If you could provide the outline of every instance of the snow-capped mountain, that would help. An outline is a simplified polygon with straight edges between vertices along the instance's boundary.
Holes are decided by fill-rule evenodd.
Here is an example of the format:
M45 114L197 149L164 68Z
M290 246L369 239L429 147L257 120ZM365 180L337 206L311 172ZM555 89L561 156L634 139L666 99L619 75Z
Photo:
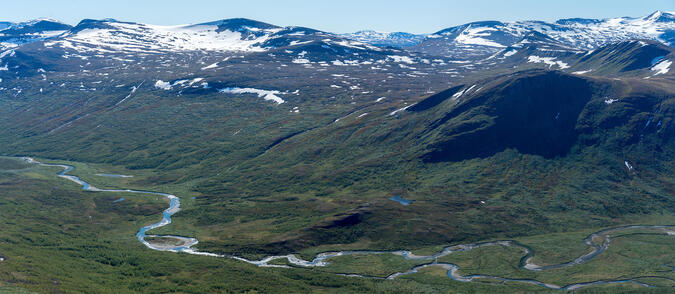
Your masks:
M544 34L535 31L526 35L519 41L501 50L484 60L493 62L501 61L512 65L516 65L526 63L542 63L548 65L549 68L562 69L570 68L568 64L571 60L576 60L580 56L586 54L588 50L583 50L571 47Z
M362 30L354 33L342 34L340 35L346 38L366 43L377 46L388 46L402 48L416 45L424 39L426 35L420 34L414 34L403 32L382 32L371 30Z
M282 27L247 19L237 18L190 25L164 26L119 21L112 19L95 20L87 19L53 37L38 39L0 51L0 79L5 80L20 77L48 76L53 73L66 73L79 76L92 74L119 75L127 78L131 75L145 76L152 75L158 80L174 82L184 80L187 75L192 80L196 78L207 79L190 85L199 86L204 82L216 87L219 80L223 86L232 86L217 78L209 78L202 75L193 77L186 68L216 76L237 66L248 68L254 72L264 68L280 71L300 70L314 72L334 71L339 75L342 70L363 70L385 72L398 72L402 75L422 76L424 70L430 70L436 66L447 67L451 66L440 59L432 61L419 54L400 49L380 47L348 39L338 35L304 27ZM240 69L236 75L243 75Z
M58 36L68 31L72 26L50 19L38 19L20 23L4 22L0 22L0 50L17 47L17 46Z
M466 59L494 54L500 50L519 42L530 33L535 32L542 34L569 47L580 49L589 50L614 42L639 39L646 39L655 40L671 46L675 45L675 13L669 12L657 11L647 16L638 18L624 17L605 19L565 19L550 23L539 21L529 21L507 22L492 21L474 22L445 29L430 35L424 40L410 49L416 51L435 55Z
M313 42L322 42L326 45L344 46L357 50L381 50L376 47L364 43L348 40L335 35L307 28L297 27L281 27L246 19L229 19L192 25L164 26L118 21L111 19L102 20L84 20L60 37L44 43L46 48L61 48L82 53L151 53L201 51L238 52L262 52L271 49Z
M161 26L117 21L110 19L103 20L84 20L61 38L45 43L45 47L60 47L74 50L78 52L97 52L101 53L112 52L128 52L159 53L169 51L213 50L228 51L262 51L261 44L269 39L271 35L281 29L269 26L249 27L244 24L232 26L224 21L193 25L173 26Z
M466 60L488 57L510 46L525 42L532 33L540 34L540 39L548 39L559 47L565 47L575 50L590 50L609 43L627 40L646 39L656 40L671 46L675 43L675 13L658 11L641 18L622 17L598 20L576 18L559 20L554 23L535 21L503 22L493 21L474 22L445 29L427 36L399 32L387 33L365 30L350 34L339 35L301 27L282 27L247 19L230 19L191 25L164 26L118 21L111 19L82 21L74 27L50 19L41 19L23 23L0 22L0 51L41 40L46 49L60 49L70 54L149 53L207 51L230 52L263 52L283 47L313 44L321 50L333 50L328 48L357 51L378 51L382 47L399 47L409 51Z
M73 27L53 20L43 19L21 23L0 23L0 68L0 78L7 80L13 77L42 75L43 71L66 72L79 72L110 69L122 72L135 65L142 70L173 68L177 65L216 72L235 63L272 67L276 70L286 70L290 67L325 71L331 68L359 67L371 71L396 71L408 77L425 76L427 70L439 70L452 77L459 77L463 72L507 64L513 68L519 63L544 65L564 69L574 64L576 56L611 43L628 40L653 40L673 46L675 38L675 18L673 13L658 11L642 18L582 19L565 19L552 23L537 21L503 22L493 21L475 22L442 30L434 34L426 36L401 33L385 33L365 31L344 35L335 34L304 27L291 26L283 27L243 18L229 19L190 25L165 26L119 21L112 19L95 20L85 19Z

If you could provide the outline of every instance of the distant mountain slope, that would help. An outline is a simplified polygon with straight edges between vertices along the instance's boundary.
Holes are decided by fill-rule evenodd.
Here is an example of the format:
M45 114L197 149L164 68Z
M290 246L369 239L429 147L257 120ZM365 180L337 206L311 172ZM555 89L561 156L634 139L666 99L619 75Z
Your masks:
M658 76L673 76L675 72L670 70L670 65L675 58L675 49L656 42L644 40L646 41L629 41L616 43L605 46L589 52L580 57L577 62L572 65L572 71L579 73L588 73L594 75L637 75L646 78Z
M372 30L363 30L352 33L341 34L343 37L377 46L388 46L402 48L416 45L424 39L426 35L418 34L414 34L402 32L380 32Z
M50 19L37 19L35 20L20 23L0 22L0 51L19 46L24 44L42 40L60 35L72 28L72 26Z
M569 73L597 76L630 77L650 78L655 77L672 77L675 72L670 72L670 63L675 57L675 48L650 40L640 40L616 42L587 51L582 51L570 48L554 40L541 39L541 41L534 41L530 38L526 38L527 42L519 42L508 47L491 56L488 60L507 71L514 67L521 69L533 67L563 70Z
M475 22L449 28L434 33L418 44L409 49L429 54L464 59L490 55L505 47L513 45L532 32L542 34L569 47L588 50L614 42L627 40L644 39L656 40L672 46L675 42L675 14L669 12L657 11L647 16L639 18L622 17L598 20L594 19L566 19L551 23L539 21L520 21L511 23L494 21Z
M66 49L71 49L81 53L92 52L104 53L108 52L153 53L205 50L209 51L234 52L262 52L272 48L276 48L306 42L323 40L327 43L335 42L356 49L367 50L365 49L379 50L378 48L362 43L347 40L334 35L307 28L293 27L280 27L248 19L230 19L193 25L169 26L161 26L117 21L110 19L103 20L84 20L74 27L62 37L45 44L46 47L60 47Z

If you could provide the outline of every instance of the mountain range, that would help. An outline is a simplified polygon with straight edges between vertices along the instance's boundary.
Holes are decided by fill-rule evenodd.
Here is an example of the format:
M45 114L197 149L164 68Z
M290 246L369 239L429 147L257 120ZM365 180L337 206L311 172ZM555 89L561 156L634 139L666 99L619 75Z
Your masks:
M51 19L39 19L20 23L0 22L3 46L19 45L58 36L78 43L89 37L96 38L91 42L99 42L106 38L105 32L114 32L115 38L106 41L111 43L122 42L120 45L137 36L145 36L164 45L172 42L171 49L182 50L200 49L237 50L255 50L251 46L255 44L261 48L278 47L281 43L265 44L266 39L277 39L283 36L294 36L299 37L305 34L313 34L340 37L379 46L406 47L414 46L413 51L437 55L466 54L461 48L472 49L481 48L487 50L507 47L522 40L526 35L536 32L575 48L588 50L617 41L639 39L656 40L671 46L675 40L675 14L671 12L657 11L649 15L637 18L626 17L603 19L584 19L578 18L562 19L552 23L540 21L525 21L511 22L487 21L475 22L447 28L431 34L424 35L401 32L388 33L366 30L348 34L333 34L300 27L283 28L265 23L244 19L231 19L194 25L174 26L159 26L122 22L109 19L99 21L93 20L84 20L74 27ZM226 32L240 32L239 39L245 43L233 42L234 36L216 33ZM198 42L211 43L195 48L190 45ZM86 35L94 29L101 30L92 36Z
M437 55L461 57L488 55L519 42L525 37L533 33L537 33L576 49L589 50L618 41L641 39L655 40L671 46L675 43L675 14L670 12L657 11L647 16L636 18L625 17L605 19L582 19L578 18L562 19L552 23L537 21L522 21L509 23L494 21L487 21L470 23L445 29L429 35L411 50Z

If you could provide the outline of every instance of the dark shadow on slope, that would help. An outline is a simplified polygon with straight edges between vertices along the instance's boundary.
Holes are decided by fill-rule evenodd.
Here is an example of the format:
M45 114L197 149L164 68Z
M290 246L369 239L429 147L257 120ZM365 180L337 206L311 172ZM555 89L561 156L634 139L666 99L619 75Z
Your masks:
M577 140L578 133L575 129L576 122L582 110L591 97L590 83L586 79L568 75L558 72L544 72L537 71L520 74L500 83L461 103L442 118L431 124L432 132L438 132L438 138L429 147L430 151L422 156L425 162L459 161L468 159L488 157L509 148L515 148L521 153L538 155L548 158L566 155Z
M278 145L286 140L306 132L311 130L315 128L310 128L310 129L298 131L284 136L276 139L269 145L265 148L265 151L269 150Z
M368 211L354 213L341 215L336 215L334 219L325 221L300 231L298 235L290 239L266 244L255 244L228 246L227 251L236 252L243 252L253 254L275 254L297 252L310 247L329 244L346 244L355 242L360 238L364 236L364 223L373 215Z

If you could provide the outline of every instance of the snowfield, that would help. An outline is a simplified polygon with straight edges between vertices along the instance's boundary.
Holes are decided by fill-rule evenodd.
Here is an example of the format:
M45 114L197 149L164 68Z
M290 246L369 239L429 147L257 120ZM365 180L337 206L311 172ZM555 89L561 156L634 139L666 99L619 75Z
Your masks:
M555 61L556 57L545 57L533 56L529 56L528 58L528 62L531 63L543 63L549 65L549 67L556 65L561 69L565 69L570 67L564 62L560 61Z
M509 51L504 53L503 55L504 57L508 57L513 55L517 53L518 51L515 49L513 49Z
M482 37L487 37L491 35L490 31L497 31L497 28L486 27L482 27L472 28L470 24L460 35L455 38L456 42L468 45L477 45L495 47L506 47L506 46Z
M170 82L166 82L161 80L157 80L155 84L155 88L158 88L164 90L170 90L171 88L172 87Z
M277 104L281 104L285 102L282 98L278 96L282 92L274 90L264 90L252 88L240 88L235 87L231 88L218 89L218 92L222 93L233 94L255 94L264 99L265 100L270 100L276 102Z
M414 64L415 63L410 57L406 56L392 55L388 55L387 57L395 62L400 63Z
M125 52L136 52L159 53L167 51L192 51L196 50L227 51L258 52L265 51L259 45L268 40L274 32L279 31L274 29L267 30L258 37L243 37L241 33L227 30L218 31L218 25L194 25L164 26L110 21L106 21L101 28L90 28L65 35L60 39L45 43L46 47L60 46L82 52L98 52L102 53Z
M668 73L672 62L668 60L662 60L652 67L651 70L657 72L653 75L665 74Z

